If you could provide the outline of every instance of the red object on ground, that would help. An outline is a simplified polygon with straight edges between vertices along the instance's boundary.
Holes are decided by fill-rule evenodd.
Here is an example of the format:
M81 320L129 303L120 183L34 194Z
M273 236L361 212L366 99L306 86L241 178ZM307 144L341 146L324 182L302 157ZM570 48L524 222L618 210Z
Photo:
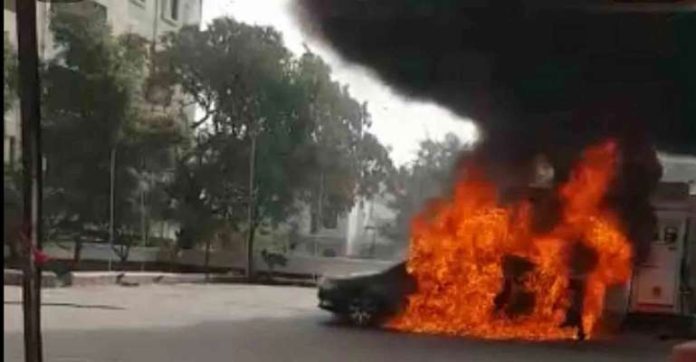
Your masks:
M32 252L36 265L40 267L44 265L45 263L49 261L50 257L42 251L32 245ZM19 236L21 241L28 244L31 242L28 236L29 233L28 228L29 227L23 226Z
M673 349L671 362L696 362L696 340L695 340L677 345Z
M37 266L41 266L45 264L51 258L46 254L39 249L35 249L33 250L35 262Z

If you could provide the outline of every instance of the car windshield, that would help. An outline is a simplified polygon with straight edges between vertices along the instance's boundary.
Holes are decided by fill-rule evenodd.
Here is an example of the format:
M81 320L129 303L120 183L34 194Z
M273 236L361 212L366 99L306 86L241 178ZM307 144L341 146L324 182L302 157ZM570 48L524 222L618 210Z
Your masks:
M4 340L6 361L310 361L461 360L491 361L560 360L666 360L694 331L696 264L696 11L691 1L548 0L500 1L318 0L4 0ZM344 323L402 333L347 332L333 325ZM574 344L579 339L602 348Z

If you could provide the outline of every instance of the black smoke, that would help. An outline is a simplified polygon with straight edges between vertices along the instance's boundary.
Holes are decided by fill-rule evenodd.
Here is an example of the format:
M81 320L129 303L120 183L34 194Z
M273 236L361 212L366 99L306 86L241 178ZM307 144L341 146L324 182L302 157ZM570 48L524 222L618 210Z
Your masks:
M655 150L696 154L696 12L685 10L687 1L682 1L683 6L665 10L665 6L618 8L606 5L621 2L605 0L429 0L297 0L297 11L308 31L323 39L348 60L368 67L402 94L416 99L431 100L476 121L484 136L476 152L488 167L489 176L501 183L529 175L532 161L537 154L545 154L554 167L557 181L562 182L583 148L607 137L616 138L622 149L621 168L607 200L620 214L640 256L651 238L655 220L649 199L662 174Z

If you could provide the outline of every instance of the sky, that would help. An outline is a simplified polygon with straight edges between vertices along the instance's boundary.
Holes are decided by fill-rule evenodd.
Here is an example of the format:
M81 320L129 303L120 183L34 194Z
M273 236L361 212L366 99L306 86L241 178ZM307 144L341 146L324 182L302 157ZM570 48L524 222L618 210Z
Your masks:
M367 69L358 65L345 62L327 45L303 34L290 8L292 0L203 0L202 19L203 27L216 17L231 16L239 21L256 25L272 26L282 33L286 46L293 52L298 55L304 51L303 42L313 52L320 55L332 68L334 79L348 85L351 95L359 101L367 101L369 110L372 116L373 125L371 130L383 144L391 149L391 156L396 165L404 165L415 159L420 141L427 139L442 140L448 132L454 133L464 142L474 142L477 136L476 126L469 120L461 118L446 109L435 104L408 99L397 94Z

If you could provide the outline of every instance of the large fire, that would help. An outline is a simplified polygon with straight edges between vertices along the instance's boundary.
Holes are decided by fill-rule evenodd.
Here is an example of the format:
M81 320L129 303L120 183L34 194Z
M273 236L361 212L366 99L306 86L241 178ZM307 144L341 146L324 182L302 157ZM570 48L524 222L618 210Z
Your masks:
M578 277L571 266L572 251L580 245L594 254L593 263L581 278L584 282L579 300L583 330L590 337L603 310L605 292L608 286L626 281L631 272L632 249L613 212L603 205L603 199L613 178L617 161L617 145L609 141L586 149L571 173L569 180L555 191L561 203L561 218L550 231L540 234L534 233L531 223L533 204L527 200L504 205L499 201L496 188L473 168L469 168L456 185L451 199L438 201L413 220L407 269L417 283L417 291L409 296L404 310L386 325L398 330L500 339L569 339L577 337L578 328L565 323L574 298L571 285ZM500 310L494 301L505 283L505 259L511 257L527 261L534 267L518 281L533 301L528 311L512 315Z

